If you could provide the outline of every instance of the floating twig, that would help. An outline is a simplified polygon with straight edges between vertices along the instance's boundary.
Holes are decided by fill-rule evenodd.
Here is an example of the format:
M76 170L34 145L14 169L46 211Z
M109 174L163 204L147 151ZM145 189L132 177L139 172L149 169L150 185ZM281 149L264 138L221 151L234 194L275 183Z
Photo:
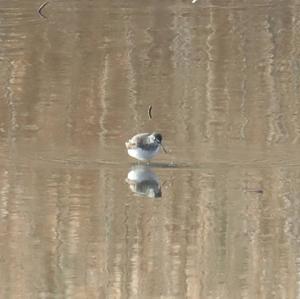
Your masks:
M45 2L40 6L38 10L38 14L43 18L47 19L47 18L42 12L42 11L46 6L49 2L47 1Z
M148 109L149 120L150 119L152 119L152 112L151 114L152 110L152 105L150 105Z
M263 194L263 190L261 189L246 189L245 192L247 192L258 193Z

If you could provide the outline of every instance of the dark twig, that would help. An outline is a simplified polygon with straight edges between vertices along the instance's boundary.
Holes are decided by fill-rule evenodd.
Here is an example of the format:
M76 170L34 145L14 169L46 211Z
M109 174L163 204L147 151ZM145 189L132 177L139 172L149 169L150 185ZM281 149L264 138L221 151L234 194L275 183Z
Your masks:
M152 109L152 105L150 105L148 109L149 120L150 119L152 119L152 113L151 115Z
M258 193L263 194L263 190L261 189L246 189L245 192L249 192L252 193L250 192L254 193Z
M45 2L40 6L38 10L38 14L43 18L47 19L47 18L42 12L42 11L46 6L49 2L47 1Z

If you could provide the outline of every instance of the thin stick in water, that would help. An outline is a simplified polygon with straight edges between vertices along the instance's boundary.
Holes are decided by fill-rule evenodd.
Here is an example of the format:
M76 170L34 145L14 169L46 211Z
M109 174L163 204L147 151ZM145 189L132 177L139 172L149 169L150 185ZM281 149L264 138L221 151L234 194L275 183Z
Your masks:
M263 194L263 190L261 189L246 189L245 192L249 192L250 194L250 192L254 193L258 193Z
M49 2L47 1L45 2L40 6L38 10L38 14L43 18L47 19L47 18L42 12L42 11L46 6Z
M148 109L149 120L150 119L152 119L152 112L151 114L152 110L152 105L150 105Z

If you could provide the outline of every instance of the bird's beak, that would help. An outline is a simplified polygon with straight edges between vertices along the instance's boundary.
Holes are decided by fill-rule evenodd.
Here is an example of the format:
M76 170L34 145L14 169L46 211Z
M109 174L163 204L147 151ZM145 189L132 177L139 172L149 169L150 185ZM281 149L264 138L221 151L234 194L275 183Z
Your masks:
M168 152L166 150L160 141L156 139L155 140L162 148L165 154L166 153Z
M167 152L163 145L162 144L161 142L160 145L162 148L165 154L166 152L167 154Z

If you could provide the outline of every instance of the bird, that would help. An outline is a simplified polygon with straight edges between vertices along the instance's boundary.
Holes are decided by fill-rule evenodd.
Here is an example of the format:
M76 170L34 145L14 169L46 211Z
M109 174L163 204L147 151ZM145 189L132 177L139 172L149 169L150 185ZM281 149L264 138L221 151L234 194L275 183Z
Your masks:
M166 154L166 151L163 146L162 143L162 135L159 133L154 132L152 133L141 133L134 136L125 143L128 153L128 155L138 160L145 161L149 161L157 155L160 149L161 146Z
M149 166L141 165L135 165L130 170L125 181L129 184L130 189L134 194L134 195L147 197L152 198L159 198L162 196L161 187L160 181L157 175L153 172Z

